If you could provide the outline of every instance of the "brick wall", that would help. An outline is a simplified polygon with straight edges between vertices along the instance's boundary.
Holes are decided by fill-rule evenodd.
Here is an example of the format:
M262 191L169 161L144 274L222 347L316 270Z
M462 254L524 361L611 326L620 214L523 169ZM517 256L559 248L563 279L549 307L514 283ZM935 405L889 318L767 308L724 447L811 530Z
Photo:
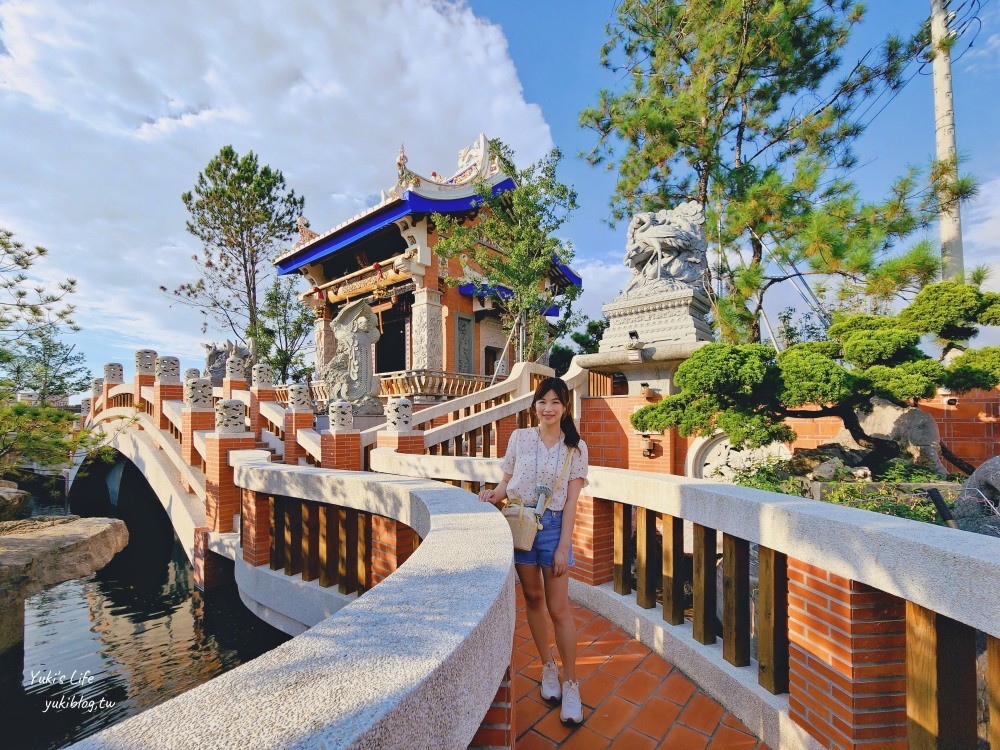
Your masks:
M234 469L229 464L229 452L233 450L253 449L255 441L251 433L243 433L237 436L221 435L217 433L211 433L206 436L206 523L211 530L225 533L233 531L233 516L240 512L242 497L242 490L234 485Z
M332 432L325 431L321 433L321 467L341 470L358 471L362 470L361 442L360 431Z
M989 391L976 390L964 395L939 395L920 404L920 408L934 417L937 422L942 440L954 453L977 466L987 459L1000 453L1000 388ZM953 397L957 403L950 405L946 402Z
M498 689L493 701L484 718L469 747L470 750L489 750L503 748L511 750L515 747L515 705L513 686L513 670L508 667Z
M242 489L241 518L241 547L244 561L253 566L259 566L269 563L270 547L269 499L268 494Z
M612 580L614 563L613 556L614 537L613 528L613 506L611 502L581 494L578 500L576 519L573 534L573 545L574 565L569 572L574 578L590 585L598 585Z
M176 383L162 383L156 382L153 387L154 389L154 401L152 413L154 421L160 429L169 429L170 422L164 413L162 405L164 401L180 401L183 397L183 385Z
M199 527L194 530L194 550L193 577L196 588L203 591L210 589L233 580L233 563L208 549L208 538L211 530L207 527Z
M193 432L198 431L214 430L215 424L215 415L213 411L192 411L186 408L182 412L182 444L181 448L182 456L186 463L193 466L201 466L202 458L194 446Z
M896 597L788 557L789 658L790 662L789 708L793 719L828 748L906 748L905 602Z

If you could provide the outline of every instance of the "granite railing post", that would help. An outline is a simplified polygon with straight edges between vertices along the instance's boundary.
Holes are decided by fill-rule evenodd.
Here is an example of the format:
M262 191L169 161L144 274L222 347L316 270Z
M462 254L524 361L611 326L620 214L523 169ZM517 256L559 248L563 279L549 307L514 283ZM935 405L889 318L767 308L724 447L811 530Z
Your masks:
M194 432L212 430L215 423L211 380L206 378L186 379L183 385L184 405L182 413L181 446L182 457L187 464L194 466L200 466L202 457L195 447L194 438Z
M905 602L897 597L788 557L789 710L793 719L826 747L851 748L907 748L906 631Z
M361 446L361 432L353 428L353 413L351 404L343 400L330 401L328 408L330 429L321 433L321 465L325 468L354 471L362 471Z
M244 418L245 408L243 402L237 399L222 399L215 405L214 414L215 430L206 435L205 452L206 523L211 530L224 533L233 532L233 517L240 512L241 490L234 484L234 470L229 461L229 451L252 449L255 441L252 433L246 430Z
M245 361L241 358L234 355L227 359L225 367L225 373L222 386L224 399L229 399L234 398L234 391L246 390L247 384L245 369Z
M267 364L259 363L252 367L252 384L250 388L250 405L248 411L250 430L258 440L261 436L262 422L260 412L260 403L277 402L277 393L273 383L274 378L272 369Z
M102 393L103 401L103 407L105 410L111 407L110 400L109 391L114 387L123 383L123 366L119 363L106 363L104 366L104 373Z
M162 357L158 356L155 360L154 367L154 399L152 405L152 419L159 429L169 429L170 424L163 410L163 401L177 401L183 399L183 388L180 379L178 358L168 356Z
M298 429L312 429L315 425L315 416L310 387L306 384L296 383L288 386L288 405L284 417L284 460L286 464L299 465L299 458L304 458L306 454L304 449L298 445L296 434Z
M151 412L151 405L142 398L142 386L152 386L154 382L154 369L157 352L150 349L140 349L135 352L135 372L133 384L133 404L138 411Z

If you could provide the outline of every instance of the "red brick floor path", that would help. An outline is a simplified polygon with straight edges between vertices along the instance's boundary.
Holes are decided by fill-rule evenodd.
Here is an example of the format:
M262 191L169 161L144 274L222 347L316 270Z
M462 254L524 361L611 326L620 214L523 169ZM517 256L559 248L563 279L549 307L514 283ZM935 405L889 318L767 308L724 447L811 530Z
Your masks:
M711 749L767 750L764 744L714 700L700 691L687 677L651 650L603 617L571 601L577 628L577 671L584 708L584 723L579 726L564 726L559 719L559 707L543 702L538 691L542 668L525 619L523 598L518 586L514 649L517 750L531 750L555 748L595 750L601 748L640 750L655 748L689 750Z

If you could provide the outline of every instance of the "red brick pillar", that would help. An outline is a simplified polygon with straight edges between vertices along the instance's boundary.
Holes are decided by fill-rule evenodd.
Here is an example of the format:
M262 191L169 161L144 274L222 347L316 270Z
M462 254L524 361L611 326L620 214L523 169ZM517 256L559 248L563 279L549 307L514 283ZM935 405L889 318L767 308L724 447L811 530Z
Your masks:
M905 637L905 601L894 596L788 557L789 677L789 707L792 718L827 748L907 748Z
M97 412L98 401L103 395L103 378L94 378L91 382L91 387L90 410L89 415L92 420Z
M194 431L206 431L214 429L215 423L211 380L206 378L186 380L183 386L184 399L185 403L182 413L182 429L181 450L184 461L190 465L199 466L202 461L202 457L195 447L194 438Z
M384 431L378 433L376 447L379 448L387 448L400 453L423 455L424 451L424 433L421 431L393 432Z
M573 551L575 562L569 572L573 577L592 586L611 581L613 577L614 561L613 504L609 501L581 494L578 500L575 525L573 535Z
M119 363L108 363L104 365L104 372L102 396L103 396L103 407L105 410L110 408L110 398L109 393L111 389L123 383L123 366Z
M373 586L386 578L408 559L416 547L413 530L401 522L384 516L372 515L372 582Z
M153 385L155 372L154 367L157 356L156 351L149 349L140 349L135 352L135 374L133 382L133 405L139 410L147 413L151 413L151 406L142 396L142 387L149 387Z
M269 563L270 543L269 495L242 488L241 523L241 544L244 561L253 566L259 566Z
M505 455L510 437L517 428L516 417L513 415L497 421L496 455L501 457Z
M306 456L305 450L298 445L296 434L298 429L312 429L315 425L315 416L310 387L305 384L289 384L288 389L288 403L285 414L283 427L285 435L284 446L284 460L286 464L299 465L299 459Z
M151 406L151 414L154 422L159 429L169 429L170 423L163 410L163 401L178 401L183 399L183 387L180 381L179 358L166 356L156 358L154 366L154 381L153 385L154 397Z
M250 389L250 405L248 411L248 415L250 423L249 431L253 432L256 438L260 439L263 421L260 412L260 404L269 402L273 403L277 402L277 391L270 383L260 386L255 383Z
M193 576L196 588L203 591L210 589L227 582L231 579L231 574L224 558L208 549L209 536L211 529L207 527L199 527L194 530L194 553Z
M206 436L206 468L205 472L206 490L206 522L211 530L226 533L233 531L233 516L240 512L242 493L234 484L234 470L229 461L229 453L234 450L246 450L254 448L254 435L244 429L244 403L235 399L223 399L217 405L215 411L215 430Z
M352 471L362 471L361 448L361 436L360 431L353 430L325 431L321 433L321 464L323 468Z
M515 715L515 704L513 685L514 670L509 666L502 679L494 699L472 741L469 747L471 749L484 750L488 748L505 748L514 749L516 738Z

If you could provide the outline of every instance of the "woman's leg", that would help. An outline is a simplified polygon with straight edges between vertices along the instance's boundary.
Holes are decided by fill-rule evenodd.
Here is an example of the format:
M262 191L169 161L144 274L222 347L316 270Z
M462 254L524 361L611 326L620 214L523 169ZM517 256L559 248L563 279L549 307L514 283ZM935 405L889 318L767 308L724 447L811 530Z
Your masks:
M526 609L526 618L537 650L543 665L552 660L548 622L545 605L546 601L546 591L544 586L540 567L536 565L528 565L516 564L515 566L525 599Z
M568 590L569 573L557 577L553 575L551 568L542 568L548 613L554 625L556 643L562 662L563 678L568 681L575 681L576 641L576 631L575 622L569 605Z

